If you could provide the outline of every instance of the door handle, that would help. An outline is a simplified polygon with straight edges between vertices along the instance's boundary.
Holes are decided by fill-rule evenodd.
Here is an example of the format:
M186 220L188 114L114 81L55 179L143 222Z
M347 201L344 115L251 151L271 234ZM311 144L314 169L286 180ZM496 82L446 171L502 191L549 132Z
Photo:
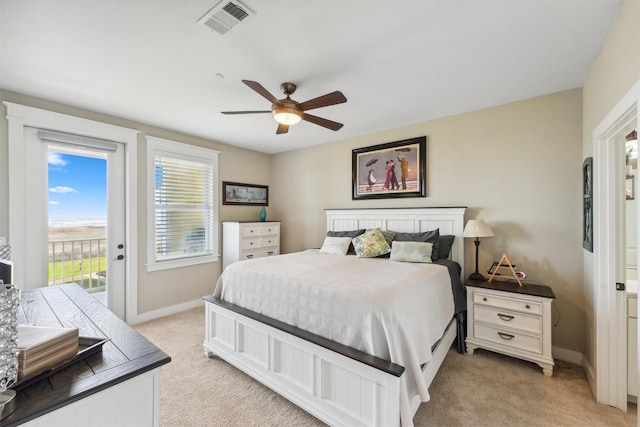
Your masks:
M625 283L617 282L616 283L616 290L620 291L624 291L625 289Z

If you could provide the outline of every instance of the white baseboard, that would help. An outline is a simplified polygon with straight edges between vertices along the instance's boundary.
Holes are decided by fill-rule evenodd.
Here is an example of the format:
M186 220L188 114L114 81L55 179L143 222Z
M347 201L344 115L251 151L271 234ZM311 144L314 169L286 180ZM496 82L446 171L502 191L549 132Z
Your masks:
M130 325L134 325L140 323L153 320L182 312L191 309L199 307L204 305L204 301L201 299L195 299L197 300L188 301L184 303L179 304L139 314L132 319L127 319L127 323Z
M596 386L595 373L584 354L576 351L554 346L552 348L552 352L554 359L562 360L568 362L581 366L584 372L587 381L592 391L596 390Z
M595 392L597 389L597 384L596 379L595 372L593 368L588 362L586 358L584 358L583 364L582 364L584 372L592 393L595 398Z
M580 352L559 347L553 346L552 349L552 354L554 359L557 359L572 363L584 367L584 359L585 361L584 355Z

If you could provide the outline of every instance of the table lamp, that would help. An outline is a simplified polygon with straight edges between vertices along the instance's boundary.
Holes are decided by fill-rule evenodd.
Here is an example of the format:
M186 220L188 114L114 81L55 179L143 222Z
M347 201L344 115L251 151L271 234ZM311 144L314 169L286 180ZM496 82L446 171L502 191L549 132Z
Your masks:
M494 236L494 234L489 226L482 220L469 220L466 225L463 232L463 237L468 237L475 238L474 242L476 247L475 260L476 267L475 272L470 275L468 279L482 281L487 279L478 271L478 253L480 242L479 237L487 237Z

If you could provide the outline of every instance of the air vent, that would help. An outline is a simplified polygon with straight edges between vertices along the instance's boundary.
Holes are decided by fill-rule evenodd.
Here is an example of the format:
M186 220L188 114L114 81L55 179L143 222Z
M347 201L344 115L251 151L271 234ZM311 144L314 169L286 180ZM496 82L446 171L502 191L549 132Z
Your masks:
M198 21L211 29L222 35L226 34L230 30L243 21L256 14L237 0L231 1L223 0L215 6L202 17Z

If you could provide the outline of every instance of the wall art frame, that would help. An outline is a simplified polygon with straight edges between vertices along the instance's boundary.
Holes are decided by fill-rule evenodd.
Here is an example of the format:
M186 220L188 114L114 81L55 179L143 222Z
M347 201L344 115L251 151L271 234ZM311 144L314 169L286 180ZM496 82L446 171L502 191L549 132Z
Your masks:
M268 206L268 186L224 181L222 183L223 201L223 205L234 205L257 206Z
M593 157L587 157L583 163L582 169L583 191L583 248L593 253Z
M352 150L352 199L357 200L414 197L426 197L426 158L426 136L421 136L404 140L386 143Z

